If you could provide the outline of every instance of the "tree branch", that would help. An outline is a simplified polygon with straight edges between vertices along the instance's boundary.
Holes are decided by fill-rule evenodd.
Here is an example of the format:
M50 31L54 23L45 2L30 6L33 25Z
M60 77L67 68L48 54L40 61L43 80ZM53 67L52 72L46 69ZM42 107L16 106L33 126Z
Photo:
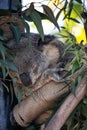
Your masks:
M78 105L85 95L87 91L85 90L87 90L86 85L87 77L84 77L82 81L80 86L76 89L76 96L75 96L71 93L67 98L65 101L57 111L56 113L51 120L47 126L44 130L60 130L61 128L62 127L69 116L76 107Z

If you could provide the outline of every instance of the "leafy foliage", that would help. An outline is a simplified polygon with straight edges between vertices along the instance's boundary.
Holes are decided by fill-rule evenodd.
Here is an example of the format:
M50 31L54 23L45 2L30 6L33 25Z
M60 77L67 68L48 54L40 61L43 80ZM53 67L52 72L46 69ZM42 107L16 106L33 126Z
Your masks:
M10 28L16 41L16 43L19 43L21 36L21 32L18 24L14 23L11 22L10 24Z
M79 24L80 22L77 18L73 17L72 13L73 11L74 10L80 18L81 21L83 18L84 22L83 23L86 35L87 37L87 10L84 5L85 3L82 2L82 0L69 0L71 1L65 0L58 2L63 5L61 8L58 8L59 3L56 7L56 8L60 9L58 11L55 18L54 14L49 6L45 5L42 4L41 8L42 7L44 11L43 13L37 10L36 9L34 3L30 3L30 7L23 11L20 11L22 8L21 4L19 0L14 0L16 1L12 4L18 8L18 12L16 13L15 17L22 20L27 33L27 37L29 38L30 30L30 28L27 22L34 22L35 25L43 41L44 39L44 33L42 24L42 20L46 19L51 21L58 29L59 31L64 32L59 34L62 38L65 38L65 42L67 45L67 49L66 47L65 53L69 52L73 52L74 57L71 62L66 66L70 66L70 70L68 75L73 74L78 70L79 70L84 63L85 62L87 62L87 58L85 56L86 55L85 49L82 44L83 42L82 40L79 44L78 46L77 42L76 37L71 33L67 30L65 26L60 28L57 21L63 12L64 14L63 20L73 21L75 23ZM71 115L67 121L63 129L65 128L68 130L86 130L87 128L87 98L86 96L83 100ZM4 36L4 32L0 27L0 67L2 71L3 76L3 80L5 80L8 74L9 69L10 70L17 71L17 68L13 65L9 59L10 57L12 60L12 56L9 52L9 50L4 44L8 38ZM16 22L12 21L11 23L9 19L6 23L9 23L10 30L11 30L15 39L17 44L18 44L21 38L21 33L19 25ZM72 91L75 96L75 94L76 87L78 87L84 75L85 74L81 74L77 79L73 79L72 86ZM0 17L3 16L13 15L12 14L12 12L10 10L0 9ZM18 100L20 105L22 94L21 87L19 87L18 96ZM37 126L32 125L25 129L28 130L34 130L39 129L35 127ZM75 4L76 4L80 5L81 9L79 12L75 10ZM4 88L5 86L8 92L8 87L4 84L3 83ZM16 79L12 79L14 80L15 83L16 81ZM32 95L31 91L30 94Z

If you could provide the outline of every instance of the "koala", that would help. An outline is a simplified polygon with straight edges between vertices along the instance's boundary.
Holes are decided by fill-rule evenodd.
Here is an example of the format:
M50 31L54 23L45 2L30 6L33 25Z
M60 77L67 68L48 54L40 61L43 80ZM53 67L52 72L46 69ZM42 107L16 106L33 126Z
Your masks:
M51 36L47 36L49 37L45 37L45 40L43 44L41 46L41 44L37 46L37 47L33 45L30 47L28 43L27 46L21 50L19 52L17 49L16 54L16 56L15 54L14 60L13 62L18 69L18 73L22 83L26 86L31 86L35 84L38 78L42 75L42 77L43 77L49 74L54 77L54 81L55 80L60 78L56 77L54 73L56 72L56 67L58 72L59 71L60 71L58 67L59 67L59 62L63 55L65 46L64 43L63 43L56 38L54 37L51 38L51 40L49 40ZM40 41L41 43L41 40L39 40L38 43L38 45ZM47 42L46 40L47 38Z

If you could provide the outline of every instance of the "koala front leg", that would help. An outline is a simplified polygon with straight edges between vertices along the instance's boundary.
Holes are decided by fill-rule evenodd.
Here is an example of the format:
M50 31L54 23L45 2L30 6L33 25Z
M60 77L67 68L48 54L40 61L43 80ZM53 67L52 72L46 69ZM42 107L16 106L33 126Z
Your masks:
M66 71L66 69L64 68L58 68L54 67L56 68L50 68L44 71L42 75L42 79L45 79L49 77L50 79L56 82L64 82L64 80L61 75L60 73L64 71Z

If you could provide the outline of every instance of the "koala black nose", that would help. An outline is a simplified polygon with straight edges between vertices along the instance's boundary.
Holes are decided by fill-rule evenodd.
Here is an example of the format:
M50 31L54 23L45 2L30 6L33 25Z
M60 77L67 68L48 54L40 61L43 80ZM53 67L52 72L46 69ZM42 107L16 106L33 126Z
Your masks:
M26 86L28 86L32 84L32 83L29 73L25 72L21 74L20 73L20 78L22 83Z

